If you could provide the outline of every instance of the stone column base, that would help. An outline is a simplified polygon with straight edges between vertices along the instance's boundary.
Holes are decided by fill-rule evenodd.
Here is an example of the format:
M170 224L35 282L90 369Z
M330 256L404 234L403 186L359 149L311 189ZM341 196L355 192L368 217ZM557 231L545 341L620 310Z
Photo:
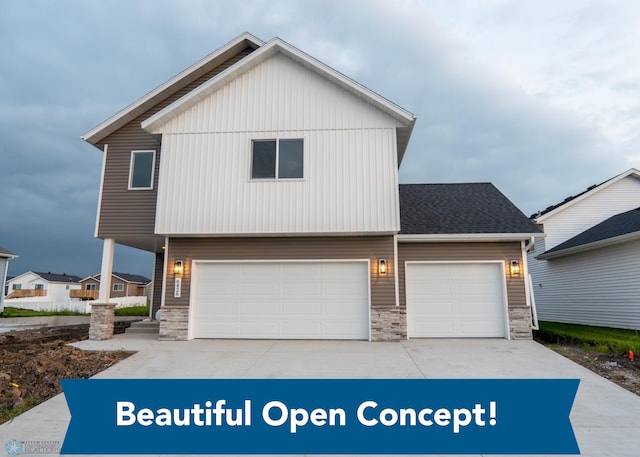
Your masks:
M91 305L91 310L89 334L89 340L107 340L112 338L114 330L114 314L115 304L103 303L95 303Z

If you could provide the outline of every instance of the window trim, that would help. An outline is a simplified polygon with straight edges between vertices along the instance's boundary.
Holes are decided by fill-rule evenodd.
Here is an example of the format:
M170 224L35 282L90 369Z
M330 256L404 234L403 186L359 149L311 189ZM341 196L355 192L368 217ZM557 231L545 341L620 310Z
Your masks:
M114 283L112 286L112 291L115 292L124 292L124 284L122 283ZM118 287L120 288L115 288Z
M131 152L129 173L128 182L128 190L132 190L136 191L141 190L153 190L153 186L155 177L156 150L132 150ZM149 187L134 187L132 186L134 166L134 161L136 153L151 153L153 154L151 174L150 185Z
M94 290L94 291L97 290L97 285L94 283L86 283L85 286L85 290L91 291Z
M42 283L35 283L34 286L34 290L44 290L44 284Z
M269 181L300 181L304 180L306 175L305 168L306 161L305 158L305 141L304 137L272 137L268 138L251 138L249 177L250 181L260 182ZM280 140L302 140L302 177L284 178L279 177L280 167ZM267 141L275 141L276 145L275 173L275 177L263 178L253 178L253 172L254 148L253 146L255 142L265 142Z

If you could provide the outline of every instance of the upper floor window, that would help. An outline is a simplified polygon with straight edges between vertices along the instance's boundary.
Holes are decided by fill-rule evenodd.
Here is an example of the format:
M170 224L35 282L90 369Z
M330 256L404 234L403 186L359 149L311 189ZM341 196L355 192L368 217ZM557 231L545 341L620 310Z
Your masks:
M153 188L153 183L155 164L155 151L132 151L131 158L129 180L129 189L133 189L148 190Z
M280 139L276 140L254 140L252 143L252 162L251 179L290 179L303 178L303 160L304 156L303 147L303 139Z
M118 292L124 291L124 284L120 283L114 283L112 287L113 291Z
M35 284L34 287L35 290L44 290L44 286L45 285L37 283L39 284Z
M96 290L96 284L92 283L89 283L85 284L85 290Z
M21 284L14 284L16 283L12 284L12 290L21 290Z

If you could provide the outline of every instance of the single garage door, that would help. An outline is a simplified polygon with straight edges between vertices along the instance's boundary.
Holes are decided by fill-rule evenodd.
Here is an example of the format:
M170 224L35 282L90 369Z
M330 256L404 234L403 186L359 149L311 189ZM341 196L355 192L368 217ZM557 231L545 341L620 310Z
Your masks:
M364 261L329 261L315 262L283 261L279 262L194 262L194 291L192 302L194 313L193 326L193 337L198 338L328 339L369 339L369 288L368 263Z
M505 319L506 307L504 294L505 284L502 263L414 263L408 262L406 266L406 290L408 329L408 337L505 337Z

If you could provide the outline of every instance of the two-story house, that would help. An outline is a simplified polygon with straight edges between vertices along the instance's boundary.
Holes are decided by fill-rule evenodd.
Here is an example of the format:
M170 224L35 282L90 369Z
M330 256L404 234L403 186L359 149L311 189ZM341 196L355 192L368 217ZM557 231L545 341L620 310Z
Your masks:
M529 254L529 262L535 297L541 320L620 328L640 329L640 224L640 171L632 168L614 177L574 195L531 216L532 220L543 227L547 236Z
M491 184L399 185L398 172L417 118L406 110L278 38L265 42L244 33L85 134L83 139L102 150L104 159L95 236L104 240L101 277L110 279L115 242L155 253L153 314L160 307L160 339L220 338L266 338L390 340L410 337L453 336L531 338L531 310L527 292L525 251L540 230ZM95 313L95 328L108 327L109 307ZM109 337L98 332L92 338Z

